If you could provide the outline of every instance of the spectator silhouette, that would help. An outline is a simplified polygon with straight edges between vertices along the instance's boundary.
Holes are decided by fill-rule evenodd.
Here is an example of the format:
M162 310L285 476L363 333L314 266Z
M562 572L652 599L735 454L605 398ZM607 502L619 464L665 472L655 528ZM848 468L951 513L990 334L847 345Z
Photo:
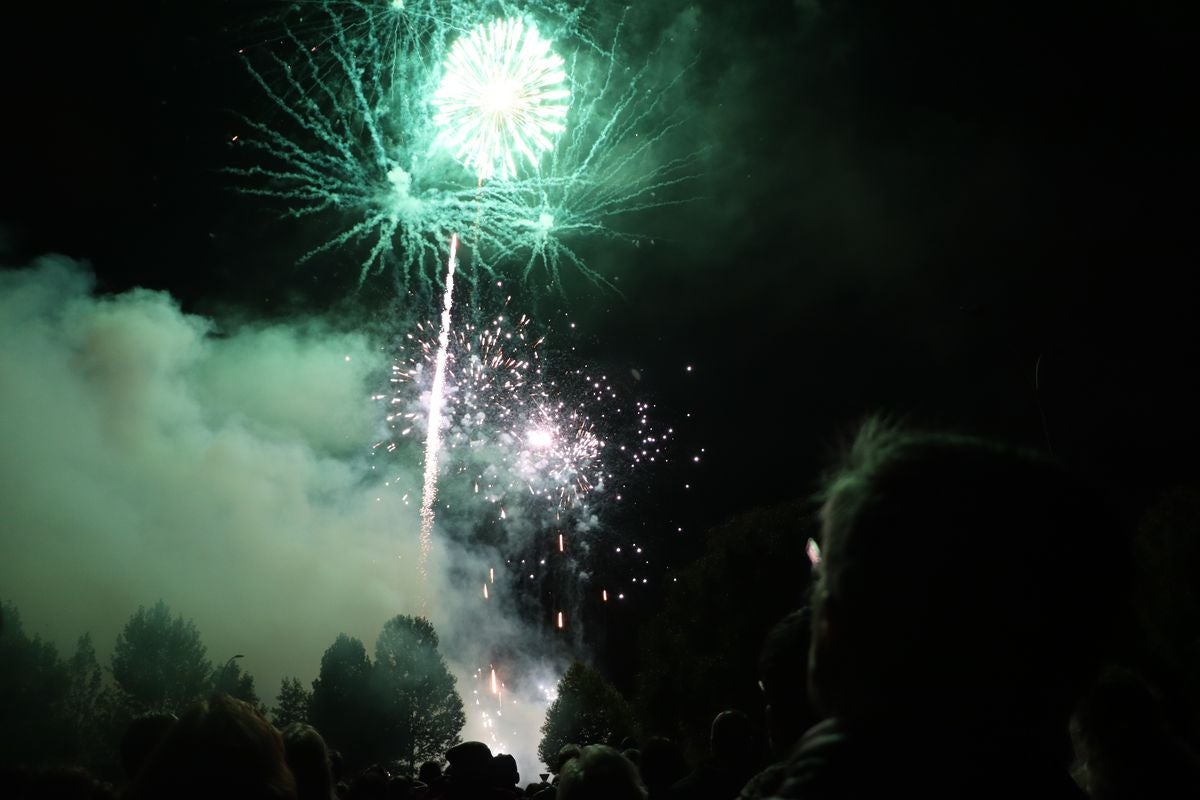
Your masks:
M297 800L295 782L286 764L283 741L279 732L248 704L223 694L214 694L211 698L193 705L173 726L165 739L142 768L127 796L127 800L198 800L218 797L233 800Z
M760 685L765 699L768 740L775 762L749 781L739 795L744 800L768 797L776 791L786 776L786 759L806 731L817 722L817 716L809 699L807 684L807 667L811 625L811 609L803 608L787 615L774 626L765 638L759 662Z
M420 784L424 784L424 790L417 786L416 795L429 798L439 798L443 796L445 787L445 780L443 776L441 764L435 761L426 761L419 766L417 778Z
M649 800L663 800L670 797L672 786L688 774L687 764L678 746L667 737L650 737L642 749L639 770L642 781L647 790Z
M720 713L715 717L711 727L709 756L690 774L682 779L673 786L671 796L677 800L733 800L747 781L753 775L756 765L755 735L749 719L742 711L728 710Z
M388 800L390 776L383 766L376 764L369 767L359 774L351 781L347 795L347 800Z
M830 718L811 729L801 742L778 795L799 798L842 798L917 792L924 797L1077 797L1079 792L1067 774L1066 723L1080 688L1093 672L1124 584L1122 538L1093 497L1049 459L960 436L908 433L871 420L861 429L840 470L827 482L822 513L822 557L814 606L809 681L815 702Z
M329 749L328 754L332 781L333 781L335 794L339 797L345 797L348 792L349 786L344 780L344 758L339 750L335 749Z
M285 747L285 758L296 784L298 800L332 800L334 786L327 747L322 737L312 726L302 723L292 723L286 727L282 733Z
M603 745L590 745L581 749L579 755L568 760L559 776L557 791L557 800L643 800L646 796L634 765L613 748Z
M1133 800L1137 798L1200 797L1200 759L1183 741L1171 733L1158 696L1147 682L1129 669L1110 667L1082 699L1072 721L1072 737L1075 742L1081 783L1092 800Z
M113 800L116 796L108 785L96 780L88 771L80 767L56 767L42 772L34 777L25 792L18 796L24 800Z
M126 782L132 782L149 757L164 739L177 720L176 715L164 712L139 716L131 721L123 734L120 745L120 759Z
M517 785L520 779L519 773L515 758L509 754L497 754L492 759L493 786L507 797L519 797L521 792Z
M443 796L449 800L491 800L506 796L494 788L494 770L492 753L486 744L476 741L467 741L453 747L446 753L448 764L445 789Z
M555 777L553 783L558 783L558 777L565 768L569 761L578 757L581 753L581 749L578 745L572 744L568 744L560 748L553 770Z
M350 790L346 794L347 800L388 800L388 784L392 780L387 770L378 764L373 764L355 776L353 781L350 781Z

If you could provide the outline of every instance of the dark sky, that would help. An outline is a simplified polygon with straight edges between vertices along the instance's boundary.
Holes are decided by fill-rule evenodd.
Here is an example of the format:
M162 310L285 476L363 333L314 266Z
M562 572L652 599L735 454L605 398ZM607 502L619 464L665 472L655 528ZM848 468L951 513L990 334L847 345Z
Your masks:
M688 115L705 154L700 202L645 218L661 236L653 247L606 250L601 261L623 291L618 296L569 279L565 299L542 301L548 310L566 309L580 324L578 349L619 376L638 368L641 390L680 428L679 461L643 486L634 525L661 542L665 562L684 563L700 547L695 531L743 510L806 494L839 435L872 410L1050 449L1119 491L1132 512L1160 487L1195 477L1198 424L1196 299L1197 277L1195 76L1200 28L1186 4L954 2L704 2L698 2L701 37ZM330 258L295 267L289 229L229 189L229 139L239 126L234 115L262 102L235 54L264 3L207 2L22 4L5 12L0 177L0 259L12 267L51 251L90 260L104 293L140 286L169 291L187 311L216 316L283 319L355 308L374 321L393 303L386 280L354 293L352 259ZM663 3L663 19L688 5ZM678 525L691 535L666 541ZM702 465L685 462L703 446Z

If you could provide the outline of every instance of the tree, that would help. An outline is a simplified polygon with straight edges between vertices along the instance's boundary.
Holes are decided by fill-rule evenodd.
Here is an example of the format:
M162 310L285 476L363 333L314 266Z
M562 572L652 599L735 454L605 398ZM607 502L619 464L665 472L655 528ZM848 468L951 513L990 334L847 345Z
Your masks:
M256 693L253 676L248 672L243 672L235 657L230 659L221 667L214 672L213 679L213 690L224 693L248 703L253 706L262 710L260 700Z
M29 637L25 633L15 606L3 603L0 607L4 625L0 629L0 763L18 765L38 765L72 758L73 740L70 727L63 710L69 682L68 672L55 647L36 636Z
M162 711L178 713L191 703L207 694L211 686L212 668L194 623L179 616L172 619L168 606L161 599L151 608L139 607L117 638L112 658L112 675L123 694L127 705L133 714Z
M804 549L810 535L815 535L812 508L801 501L751 510L705 532L704 555L676 573L657 614L642 620L635 706L642 729L674 739L693 763L707 755L710 724L718 712L735 707L744 710L756 724L763 724L763 701L757 682L757 660L766 632L787 613L804 605L810 580L810 565Z
M576 661L571 665L558 684L556 697L549 707L541 731L543 737L538 747L539 758L550 767L554 769L559 751L567 744L607 744L618 746L622 739L633 734L635 729L633 713L628 703L618 690L596 670Z
M281 729L294 722L308 722L310 715L310 707L312 692L306 690L298 679L293 677L285 677L282 681L277 700L277 704L272 710L272 722Z
M94 765L101 759L109 755L111 747L104 751L105 723L110 712L110 700L105 691L101 668L96 657L90 634L79 636L75 652L65 665L67 680L63 701L63 712L77 743L76 749L78 760L84 764Z
M371 664L361 640L340 633L336 640L323 654L318 678L314 682L309 708L310 721L331 747L341 751L350 769L367 766L372 742L375 738L375 724L377 715L370 698Z
M462 700L455 687L455 681L438 649L439 639L431 623L425 618L399 615L385 623L376 643L372 685L380 714L380 756L401 761L413 772L421 761L441 758L448 749L461 741L459 735L465 723Z

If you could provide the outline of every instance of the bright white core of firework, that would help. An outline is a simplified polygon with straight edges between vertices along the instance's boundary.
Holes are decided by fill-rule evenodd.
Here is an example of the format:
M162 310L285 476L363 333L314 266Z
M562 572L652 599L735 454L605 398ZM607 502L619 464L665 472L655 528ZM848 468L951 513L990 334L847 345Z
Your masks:
M540 154L554 147L554 137L563 130L571 95L562 58L552 50L550 42L540 36L536 27L518 18L506 18L477 27L453 43L445 61L443 78L433 97L439 145L446 147L462 165L475 172L480 180L515 178L521 158L536 169Z
M536 449L544 449L550 447L553 443L553 436L550 431L543 429L534 429L528 433L527 438L530 446Z

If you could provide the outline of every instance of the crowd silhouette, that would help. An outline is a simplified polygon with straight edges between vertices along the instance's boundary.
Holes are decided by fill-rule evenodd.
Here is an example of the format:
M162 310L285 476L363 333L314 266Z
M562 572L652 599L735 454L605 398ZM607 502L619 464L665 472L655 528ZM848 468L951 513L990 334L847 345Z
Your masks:
M5 769L0 792L5 797L280 800L505 800L726 800L860 798L913 793L924 798L1089 798L1200 797L1200 759L1165 715L1161 691L1132 669L1104 663L1129 566L1128 540L1099 496L1048 457L962 436L911 432L875 420L864 425L820 494L820 553L809 605L787 615L766 635L758 661L766 724L760 731L743 710L725 709L712 720L708 754L690 769L678 744L663 736L564 745L541 780L523 782L514 758L477 741L462 742L411 772L394 762L343 774L342 758L312 725L296 721L278 730L250 703L217 692L180 715L150 714L132 720L120 744L122 780L104 784L80 768ZM1029 557L1013 559L1010 553L1014 531L1028 544Z

